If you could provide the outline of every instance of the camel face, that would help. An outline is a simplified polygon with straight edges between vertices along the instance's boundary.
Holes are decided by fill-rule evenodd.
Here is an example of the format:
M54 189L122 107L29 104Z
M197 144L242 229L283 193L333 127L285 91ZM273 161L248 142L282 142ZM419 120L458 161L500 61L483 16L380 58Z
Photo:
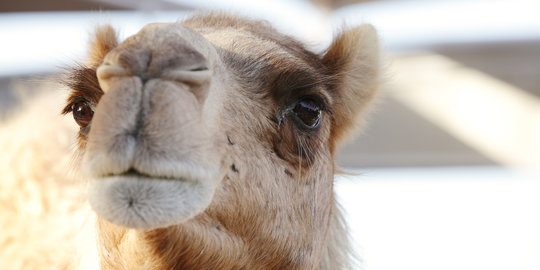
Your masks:
M339 35L323 56L307 51L298 41L278 33L267 24L220 14L210 14L189 19L181 23L147 25L137 34L119 44L111 27L101 27L94 38L88 65L75 70L69 83L73 91L64 112L71 112L80 127L80 169L91 179L89 201L100 218L121 227L104 225L100 228L108 240L106 266L127 261L116 257L146 258L137 250L121 245L124 233L106 233L121 228L143 229L147 234L137 236L138 243L157 256L161 269L201 269L201 265L214 266L208 269L311 269L320 264L322 269L339 267L336 249L343 246L343 232L333 193L334 157L337 148L361 122L363 111L373 96L378 83L378 48L375 31L369 26L360 26ZM133 263L147 263L136 259Z

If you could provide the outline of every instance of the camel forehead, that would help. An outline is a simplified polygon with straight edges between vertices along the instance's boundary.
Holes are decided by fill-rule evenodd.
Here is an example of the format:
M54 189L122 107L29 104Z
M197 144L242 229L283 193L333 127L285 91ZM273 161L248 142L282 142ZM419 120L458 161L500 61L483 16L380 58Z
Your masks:
M207 33L204 35L207 40L216 46L225 50L239 54L239 55L257 57L264 54L266 55L270 54L274 56L290 57L294 57L294 56L282 48L280 44L274 41L268 40L263 37L253 33L230 28L225 29L219 29L213 32Z
M133 47L138 48L145 48L143 47L153 48L159 50L164 50L163 53L171 53L167 51L178 46L183 46L183 48L189 47L194 48L203 53L208 54L208 44L202 36L188 27L184 27L181 23L152 23L144 26L139 32L123 41L116 50L120 50Z
M197 28L192 28L188 25L186 26L181 23L152 23L144 26L138 33L122 42L121 47L137 44L142 45L152 45L163 39L168 39L170 43L178 42L183 43L187 42L192 44L195 48L200 48L205 39L216 47L237 53L241 55L247 55L255 56L263 54L274 53L274 56L293 57L297 57L285 50L283 44L279 43L274 35L274 39L269 39L266 32L262 31L259 33L240 28L226 27L208 27L203 29Z
M236 20L237 25L225 27L221 25L192 26L188 23L154 23L146 25L135 35L122 42L116 51L126 49L150 47L157 49L159 54L177 54L175 47L187 46L204 55L207 61L215 63L217 56L215 49L225 51L228 55L235 54L234 58L221 59L227 64L231 61L235 62L239 61L244 63L257 64L273 70L300 70L311 73L317 73L317 66L320 66L320 59L312 53L305 50L301 44L286 36L280 34L272 28L263 24L254 28L253 21L243 20Z
M273 60L281 66L295 64L300 65L300 69L308 69L312 67L320 68L321 64L321 59L315 54L305 49L303 45L292 38L282 34L275 30L271 25L264 21L259 21L217 13L207 14L208 15L196 16L181 23L199 33L214 46L218 48L245 58L249 58L259 62L272 62L268 60Z

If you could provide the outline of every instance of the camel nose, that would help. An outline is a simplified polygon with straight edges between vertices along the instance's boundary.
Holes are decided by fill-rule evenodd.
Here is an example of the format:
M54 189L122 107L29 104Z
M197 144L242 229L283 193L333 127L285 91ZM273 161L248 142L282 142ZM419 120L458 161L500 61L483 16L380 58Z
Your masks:
M105 93L97 104L88 136L85 157L85 170L91 177L99 177L124 174L133 169L146 175L168 178L173 177L185 177L187 173L180 172L178 168L187 167L181 164L202 164L207 162L198 158L209 151L199 142L208 136L202 116L210 90L211 71L209 63L216 60L215 48L199 34L177 24L153 24L144 28L135 36L131 37L107 54L102 64L98 67L97 74L100 86ZM191 151L198 153L192 155Z
M198 34L189 29L176 24L151 24L142 29L138 35L126 39L122 44L110 52L105 58L102 65L98 68L97 73L100 83L106 84L107 79L118 76L135 76L140 78L143 83L151 79L158 78L168 79L188 83L201 83L209 79L210 76L208 60L199 50L196 42L201 38L196 36Z

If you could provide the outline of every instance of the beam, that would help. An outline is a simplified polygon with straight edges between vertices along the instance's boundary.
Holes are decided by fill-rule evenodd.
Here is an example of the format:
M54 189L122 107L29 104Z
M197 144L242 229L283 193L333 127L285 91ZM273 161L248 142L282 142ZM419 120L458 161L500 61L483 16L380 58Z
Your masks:
M492 159L510 167L533 169L540 168L540 99L520 89L475 70L465 67L443 56L426 53L397 57L393 60L389 75L391 79L387 86L389 94L424 117L442 128L451 134Z

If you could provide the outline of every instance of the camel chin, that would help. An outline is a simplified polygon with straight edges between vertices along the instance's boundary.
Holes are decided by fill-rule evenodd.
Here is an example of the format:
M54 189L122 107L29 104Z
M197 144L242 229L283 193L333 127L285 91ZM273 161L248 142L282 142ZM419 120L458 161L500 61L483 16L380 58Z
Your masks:
M114 224L129 228L148 230L166 227L186 221L204 210L210 203L215 190L214 186L204 182L181 179L159 179L127 175L107 177L91 180L89 195L90 204L98 216Z

